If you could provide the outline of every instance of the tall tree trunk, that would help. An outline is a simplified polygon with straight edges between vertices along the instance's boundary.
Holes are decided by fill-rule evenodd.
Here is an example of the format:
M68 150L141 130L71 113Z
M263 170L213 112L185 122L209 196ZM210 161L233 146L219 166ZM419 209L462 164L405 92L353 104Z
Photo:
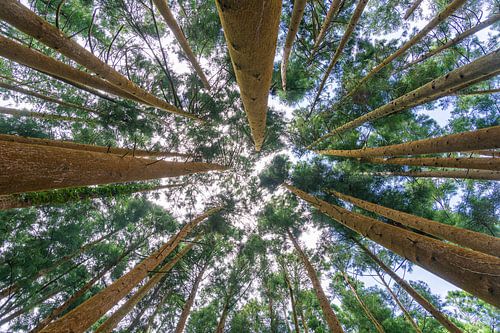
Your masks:
M312 49L310 59L312 59L317 51L319 47L321 42L326 34L326 32L328 29L330 24L339 11L340 8L342 3L342 0L333 0L325 17L325 19L320 29L320 31L316 38L315 42Z
M413 12L417 9L422 2L424 0L415 0L405 13L403 19L406 20L411 16Z
M209 265L209 261L208 258L206 262L198 273L193 284L189 295L187 300L183 307L182 313L176 326L174 333L183 333L186 324L197 293L197 291L202 280L205 272Z
M372 175L377 176L396 176L413 177L436 178L451 178L466 179L489 180L500 180L500 172L495 171L473 170L456 170L450 171L446 170L444 171L419 171L397 172L386 172L372 173Z
M76 41L65 36L57 27L53 26L16 0L4 0L4 4L0 9L0 18L25 33L57 51L81 65L117 87L143 101L144 104L151 105L169 112L183 116L187 116L194 119L195 116L180 110L174 106L160 99L136 85L110 66L80 45Z
M377 164L381 164L417 166L443 167L448 168L475 169L500 171L500 159L496 158L474 158L470 157L464 158L428 157L419 157L417 158L363 158L359 161L366 163Z
M425 233L470 249L494 256L500 256L500 238L490 236L485 234L464 229L431 220L400 211L389 208L366 201L331 190L327 191L343 200L351 203L361 208L378 214L409 227L421 231Z
M224 32L229 52L231 58L245 111L249 122L256 150L260 152L265 136L268 97L272 78L274 57L276 48L282 0L267 1L257 0L240 1L236 0L221 0L216 2L217 8Z
M300 246L294 236L287 230L288 237L290 238L298 255L302 261L305 267L312 284L317 297L325 319L331 332L335 333L340 332L344 332L324 292L316 272L314 268L305 254L302 250Z
M470 63L456 69L402 96L397 98L390 102L331 131L312 143L308 148L315 146L320 142L328 138L346 131L352 129L356 128L367 122L371 122L375 120L391 114L405 110L411 107L435 100L441 97L452 94L457 91L466 87L471 84L486 80L496 75L500 72L500 48L488 54L479 58Z
M284 323L286 328L287 333L292 333L292 331L288 321L287 311L286 308L285 303L281 303L282 307Z
M163 17L168 26L173 33L180 45L188 59L198 75L206 89L209 90L211 89L209 82L195 56L185 36L172 13L166 1L167 0L153 0L155 5Z
M376 156L387 156L410 155L456 152L478 149L492 149L500 147L500 126L495 126L474 131L452 134L434 138L412 141L405 143L373 148L367 148L347 150L322 150L316 151L318 154L336 156L364 158Z
M330 74L341 55L343 51L345 46L349 40L355 27L363 12L369 0L359 0L359 1L352 16L341 40L339 43L331 61L330 62L327 68L320 84L314 100L311 107L311 113L314 108L320 96L328 78Z
M402 312L407 320L411 325L415 331L417 333L422 333L422 332L415 321L414 320L411 315L398 298L396 294L392 291L390 287L385 280L378 270L375 271L375 272L381 280L385 287Z
M309 333L307 322L305 318L304 312L302 306L300 306L300 310L299 312L301 317L301 321L304 329L304 333Z
M500 258L456 246L391 225L369 217L349 211L343 208L326 202L308 194L288 184L283 184L286 188L334 220L354 231L373 240L379 244L457 286L493 305L500 306L499 290L500 286Z
M38 112L31 111L26 109L22 109L10 108L0 106L0 114L10 115L17 117L27 117L40 119L50 121L56 121L77 122L90 123L94 123L94 120L67 116L63 116L54 114Z
M227 298L223 307L223 312L222 310L221 316L218 322L215 333L224 333L225 324L229 311L228 305L229 301Z
M130 271L115 281L110 285L59 319L46 326L41 332L83 332L96 322L103 315L114 306L138 284L168 256L187 235L195 227L201 222L213 214L224 208L221 207L211 209L184 225L180 231L147 258L138 264Z
M360 242L353 238L354 242L376 263L395 281L418 303L425 309L439 322L448 330L453 333L460 333L463 332L445 316L440 310L435 307L427 300L418 293L411 285L401 278L384 263L374 254Z
M268 306L270 321L270 332L273 333L278 333L277 328L277 324L275 316L273 300L273 298L268 285L266 281L261 282L264 284L264 289L265 289L268 302Z
M290 21L289 27L286 38L282 57L281 68L282 87L283 91L286 91L287 85L287 76L286 78L287 71L287 67L289 59L292 49L293 43L296 37L304 12L307 1L305 0L295 0L294 2L292 14Z
M300 333L298 319L296 305L296 303L292 286L289 279L288 274L286 271L286 268L284 264L282 267L285 280L286 283L288 288L290 299L292 311L292 315L294 324L294 328L296 333Z
M177 263L181 259L190 251L194 244L195 243L189 243L169 261L154 273L146 283L141 287L117 310L96 329L95 333L107 333L113 331L114 329L125 316L148 294L150 290L154 288ZM199 240L201 237L197 235L195 241Z
M360 306L365 313L368 318L376 328L377 332L381 333L385 333L385 331L383 327L375 317L367 306L363 301L357 292L356 288L350 282L348 277L344 271L340 271L345 281L350 289L353 293Z
M116 155L54 147L25 144L13 142L0 141L0 153L2 157L0 161L0 194L12 194L33 191L40 191L61 188L114 183L155 179L165 177L173 177L214 170L224 170L228 168L217 164L197 162L174 162L158 160L154 161L127 156L121 157Z

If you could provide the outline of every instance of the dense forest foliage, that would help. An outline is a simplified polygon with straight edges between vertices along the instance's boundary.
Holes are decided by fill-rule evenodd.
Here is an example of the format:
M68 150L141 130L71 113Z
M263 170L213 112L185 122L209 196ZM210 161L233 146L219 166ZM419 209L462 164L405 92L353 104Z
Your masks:
M336 332L466 332L495 333L500 329L500 154L499 34L500 4L497 0L173 0L0 0L0 326L1 332L232 332L307 333Z

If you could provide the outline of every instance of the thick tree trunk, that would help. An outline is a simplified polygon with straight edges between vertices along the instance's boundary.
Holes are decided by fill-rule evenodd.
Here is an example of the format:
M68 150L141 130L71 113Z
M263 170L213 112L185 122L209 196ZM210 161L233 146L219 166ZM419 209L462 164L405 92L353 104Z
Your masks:
M386 265L374 254L360 242L357 239L353 239L356 244L374 261L395 281L418 303L425 309L439 322L449 331L453 333L461 333L462 331L454 324L439 310L435 307L427 300L418 293L411 285L401 278L393 271Z
M155 5L163 17L165 21L181 46L185 54L198 75L206 89L209 90L211 89L209 82L195 56L185 36L172 13L166 1L167 0L153 0Z
M241 1L237 0L218 0L216 3L236 77L237 82L240 88L240 93L250 126L256 150L260 152L265 136L268 95L271 84L274 57L276 48L281 10L281 0L268 1L258 0Z
M24 144L13 142L0 141L0 187L0 194L12 194L33 191L41 191L60 188L94 185L155 179L165 177L173 177L214 170L224 170L228 168L217 164L197 162L171 162L158 160L154 161L127 156L121 157L116 155L46 146Z
M313 46L311 54L310 59L312 59L317 51L324 37L325 36L330 24L338 12L342 3L342 0L333 0L333 1L328 11L324 21L320 29L320 31L316 38L315 42Z
M307 1L305 0L295 0L294 2L292 15L290 20L289 29L286 38L282 58L281 69L282 87L283 91L286 91L287 85L287 77L286 77L288 61L292 50L293 43L296 37L304 12Z
M37 112L32 111L24 109L20 109L10 108L0 106L0 114L10 115L17 117L27 117L40 119L50 121L58 121L75 122L92 123L95 121L91 119L86 119L74 117L57 115L53 114Z
M413 12L417 9L422 2L424 0L415 0L405 13L403 19L406 20L411 16Z
M345 281L350 289L353 293L360 306L365 313L368 318L372 323L376 329L378 333L385 333L385 331L383 327L370 311L370 310L363 301L357 292L356 288L350 282L348 277L345 272L341 271L341 275L342 274Z
M224 208L219 207L208 210L183 226L179 232L157 250L127 273L115 281L110 285L59 319L48 325L41 331L46 333L51 332L84 332L115 305L149 274L148 273L156 268L198 224L213 214Z
M473 170L457 170L449 171L419 171L397 172L386 172L372 173L372 175L377 176L391 176L412 177L435 178L443 178L466 179L489 180L500 180L500 172L495 171Z
M292 311L292 315L294 324L294 328L296 333L300 333L296 305L296 303L292 286L289 279L288 274L286 271L286 268L283 264L283 272L285 280L286 283L288 288L290 299Z
M459 287L495 306L500 306L500 258L460 247L450 244L400 228L360 214L354 213L338 206L330 204L306 193L288 184L283 184L286 188L331 218L352 230L371 239L390 250Z
M409 227L439 238L473 250L494 256L500 256L500 238L490 236L482 233L476 232L431 220L375 204L331 190L327 191L343 200L351 203L361 208L378 214Z
M317 297L324 316L329 328L331 332L335 333L340 332L344 332L324 292L316 272L314 268L296 240L293 236L290 231L287 231L288 236L292 242L298 255L302 261L305 267L312 284Z
M53 26L16 0L4 0L0 10L0 18L18 29L73 60L115 86L143 101L144 104L151 105L169 112L183 116L187 116L194 119L196 117L180 110L174 106L160 99L141 88L126 78L113 68L101 60L81 46L74 40L67 37L57 28Z
M366 163L377 164L384 164L408 166L421 166L438 167L453 168L472 169L489 170L500 171L500 159L496 158L456 158L434 157L419 157L417 158L363 158L359 161Z
M470 63L452 71L447 74L436 79L378 108L343 125L326 134L311 144L308 148L313 147L323 140L351 129L357 128L367 122L371 122L382 117L405 110L412 107L432 101L444 96L449 95L472 84L488 79L496 75L500 72L500 48Z
M412 141L405 143L373 148L369 148L346 150L333 150L335 149L315 151L319 154L335 156L366 158L377 156L389 156L412 155L457 152L478 149L492 149L500 147L500 126L495 126L474 131L452 134L434 138Z

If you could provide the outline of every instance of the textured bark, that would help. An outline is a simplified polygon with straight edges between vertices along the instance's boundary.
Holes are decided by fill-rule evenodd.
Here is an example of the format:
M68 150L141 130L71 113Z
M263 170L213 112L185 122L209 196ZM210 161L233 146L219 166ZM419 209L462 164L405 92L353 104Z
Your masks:
M316 151L318 154L327 155L349 157L364 158L380 156L389 156L412 155L441 153L458 152L479 149L494 149L500 147L500 126L494 126L475 131L465 132L447 135L435 138L412 141L405 143L386 146L373 148L369 148L346 150L324 150Z
M244 107L250 126L256 150L260 152L265 136L268 96L271 83L281 10L281 0L268 1L258 0L241 1L237 0L217 0L216 4L224 32Z
M200 222L224 208L219 207L208 210L183 226L179 232L157 250L127 273L115 281L110 285L59 319L46 326L41 332L68 333L84 332L108 311L114 306L138 284L147 276L149 272L155 269Z
M340 332L344 332L324 292L316 272L314 268L296 240L291 233L292 232L287 231L288 236L292 242L296 251L298 255L302 261L305 267L312 284L317 297L325 319L331 332L335 333Z
M332 59L329 64L320 84L314 100L311 107L311 111L314 108L320 96L328 78L330 74L341 55L345 46L349 40L355 27L365 8L369 0L359 0L359 1L351 18L343 36L334 54Z
M419 6L422 2L424 0L415 0L405 13L404 17L402 18L405 20L407 20L412 14Z
M317 36L314 44L312 50L310 59L311 57L312 59L318 49L320 44L324 37L328 29L331 22L338 13L339 10L342 3L342 0L333 0L333 1L328 11L324 21Z
M283 272L285 280L289 293L292 311L292 315L294 324L294 328L296 333L300 333L299 326L299 324L297 314L296 303L292 286L289 279L288 274L286 271L286 267L284 265L283 267Z
M125 156L121 157L116 155L45 146L24 144L13 142L0 141L0 181L0 194L12 194L33 191L40 191L61 188L112 183L155 179L165 177L174 177L213 170L225 170L226 167L216 164L197 162L170 162L158 160L152 162L145 159Z
M434 178L444 178L465 179L488 180L495 180L500 181L500 172L495 171L473 170L458 170L450 171L444 170L446 171L419 171L397 172L387 172L371 173L371 175L378 176L398 176L411 177Z
M209 90L211 89L209 82L196 58L182 30L178 24L169 7L166 0L153 0L155 5L163 17L165 21L181 46L185 54L198 75L206 89Z
M364 236L369 238L390 250L459 287L495 306L500 306L500 258L456 246L391 225L369 217L349 211L343 208L318 199L290 185L284 184L286 188L331 218L352 230Z
M187 116L191 118L195 118L195 116L180 110L174 106L160 99L141 88L126 78L113 68L79 45L76 41L65 36L63 32L40 17L16 0L3 0L3 4L0 8L0 18L18 29L57 51L98 75L120 89L134 96L148 105L151 105L169 112L183 116Z
M440 167L453 168L472 169L489 170L500 171L500 159L496 158L455 158L433 157L421 157L417 158L362 158L360 161L365 163L399 165Z
M350 282L348 277L345 272L341 271L341 273L343 276L344 280L347 284L350 289L353 293L360 306L365 313L368 318L372 323L376 329L378 333L385 333L385 331L381 324L379 322L374 316L361 298L357 292L356 288Z
M500 256L500 238L494 237L481 233L438 222L396 210L359 199L329 189L328 192L343 200L351 203L361 208L378 214L409 227L439 238L473 250L494 256Z
M294 2L292 14L285 42L282 59L281 68L282 87L283 91L286 91L287 83L287 79L286 75L288 62L291 52L294 40L295 40L304 12L307 1L305 0L295 0Z
M96 329L95 333L112 332L122 319L146 296L150 290L154 288L176 264L181 259L190 251L194 244L195 243L189 243L168 262L155 272L145 284L141 287L117 310ZM202 237L197 237L196 240L198 240Z
M367 122L371 122L382 117L428 102L453 93L470 85L490 78L496 75L500 72L500 49L498 49L478 59L430 82L374 110L343 125L326 134L311 144L309 147L314 146L325 139L341 133L350 129L358 127Z
M427 300L418 293L411 285L401 278L393 271L386 265L374 254L368 249L360 242L354 239L355 243L362 248L363 251L374 261L397 283L418 303L425 309L439 322L449 331L453 333L461 333L462 331L445 316L440 310L435 307Z
M17 117L28 117L40 119L50 121L58 121L77 122L92 123L94 120L74 117L64 116L46 113L36 112L24 109L20 109L10 108L0 106L0 114L10 115Z

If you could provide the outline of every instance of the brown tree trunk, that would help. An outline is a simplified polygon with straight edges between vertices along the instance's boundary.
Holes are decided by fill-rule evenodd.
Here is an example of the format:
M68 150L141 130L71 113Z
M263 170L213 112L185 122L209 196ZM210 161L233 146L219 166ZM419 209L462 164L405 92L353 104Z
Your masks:
M390 250L459 287L495 306L500 306L500 278L500 258L463 248L450 244L397 227L363 215L351 212L341 207L330 204L306 193L288 184L283 184L286 188L331 218L352 230L371 239Z
M405 20L407 20L412 14L419 6L422 2L424 0L415 0L405 13L404 17L402 18Z
M228 168L217 164L197 162L171 162L158 160L154 161L127 156L123 157L109 154L60 148L0 141L0 187L0 194L12 194L33 191L40 191L61 188L155 179L165 177L173 177L214 170L224 170Z
M288 288L290 299L292 311L292 315L294 324L294 328L296 333L300 333L298 320L296 307L296 303L292 286L289 279L288 274L286 271L286 267L283 265L282 267L285 280L286 283Z
M207 90L211 89L209 82L195 56L185 36L172 13L166 1L167 0L153 0L155 5L163 17L165 21L181 46L185 54L198 75L202 82L204 86Z
M216 3L236 77L245 111L249 122L256 150L260 151L264 140L266 127L267 104L273 69L273 64L276 47L281 9L281 0L268 1L258 0L241 1L237 0L220 0Z
M372 175L377 176L397 176L412 177L435 178L447 178L466 179L489 180L500 180L500 172L495 171L473 170L458 170L450 171L444 170L446 171L419 171L397 172L386 172L372 173Z
M209 210L184 225L180 231L158 249L127 273L115 281L110 285L59 319L46 326L41 332L84 332L116 304L147 276L149 272L155 269L199 223L213 214L224 208L218 207Z
M377 332L381 333L385 333L384 329L377 319L373 315L370 310L363 301L358 294L356 289L351 283L348 277L345 272L341 271L341 275L342 274L345 281L350 289L353 293L356 299L368 318L376 328Z
M316 38L315 42L313 46L310 58L311 59L313 58L319 47L321 42L323 39L328 29L331 22L337 14L339 10L342 3L342 0L333 0L333 1L328 11L324 21L320 29L320 31Z
M456 158L434 157L419 157L417 158L363 158L359 161L366 163L377 164L381 164L417 166L444 167L449 168L475 169L500 171L500 159L496 158Z
M389 208L349 196L335 191L329 190L328 192L343 200L351 203L361 208L378 214L409 227L439 238L473 250L494 256L500 256L500 238L490 236L485 234L464 229L431 220Z
M287 231L288 236L292 242L298 255L302 261L305 267L312 284L320 305L324 316L329 328L331 332L335 333L340 332L344 332L324 292L316 272L314 268L305 254L300 247L297 241L293 236L290 231Z
M371 122L375 120L391 114L405 110L411 107L426 103L455 92L466 87L471 84L486 80L496 75L500 72L500 49L498 49L468 64L454 70L445 75L438 78L380 107L341 126L326 134L311 144L308 148L312 147L316 145L327 138L337 135L350 129L356 128L367 122Z
M40 119L50 121L58 121L75 122L92 123L95 121L91 119L86 119L74 117L64 116L46 113L36 112L24 109L20 109L10 108L0 106L0 114L10 115L17 117L27 117Z
M305 318L304 312L302 306L300 308L300 312L299 312L301 317L301 321L304 329L304 333L309 333L309 332L306 319Z
M228 300L226 300L224 305L222 313L217 325L215 333L224 333L225 323L229 312L228 305Z
M295 0L294 2L292 14L290 21L289 28L286 38L282 58L281 69L282 87L283 91L286 91L287 85L287 79L286 75L288 62L291 52L294 40L295 40L304 12L307 1L305 0Z
M436 308L427 300L418 293L411 285L401 278L393 271L386 265L374 254L362 244L362 243L355 239L353 239L356 244L361 247L364 252L374 261L393 279L418 303L425 309L439 322L449 331L453 333L459 333L463 332L445 316L441 311Z

